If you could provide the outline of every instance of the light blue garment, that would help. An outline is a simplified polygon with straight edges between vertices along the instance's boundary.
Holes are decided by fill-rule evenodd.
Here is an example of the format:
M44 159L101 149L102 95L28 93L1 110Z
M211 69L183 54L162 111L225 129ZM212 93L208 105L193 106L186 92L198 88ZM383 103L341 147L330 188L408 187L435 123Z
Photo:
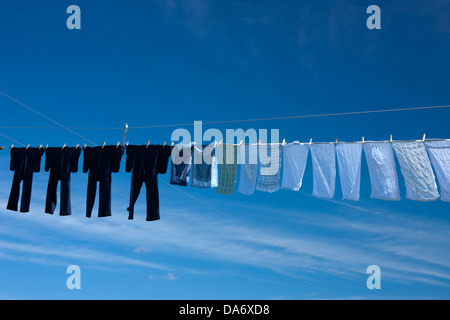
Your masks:
M450 202L450 141L425 141L425 144L437 177L438 179L441 195L441 200L444 201Z
M295 191L299 191L302 185L302 181L304 174L307 162L309 151L309 144L292 143L283 146L283 175L281 188L290 190Z
M258 145L241 145L240 150L239 158L240 168L240 176L238 192L247 195L252 195L254 192L257 180L258 172Z
M259 173L257 182L256 186L256 190L266 192L272 193L278 191L280 188L281 172L282 154L282 150L280 144L264 144L259 146Z
M359 201L360 195L361 172L362 152L362 145L360 141L355 143L341 143L337 144L336 149L341 187L343 196L343 200Z
M333 198L335 193L336 167L335 145L332 143L328 144L314 144L310 146L311 151L313 170L313 195L317 197L324 198Z
M386 200L400 200L400 195L399 191L398 178L395 161L393 149L390 143L386 141L387 142L366 142L363 147L366 158L370 176L372 189L371 198Z
M425 146L423 142L413 141L415 142L393 142L392 145L400 165L406 186L406 198L419 201L430 201L438 199L439 195L435 178Z

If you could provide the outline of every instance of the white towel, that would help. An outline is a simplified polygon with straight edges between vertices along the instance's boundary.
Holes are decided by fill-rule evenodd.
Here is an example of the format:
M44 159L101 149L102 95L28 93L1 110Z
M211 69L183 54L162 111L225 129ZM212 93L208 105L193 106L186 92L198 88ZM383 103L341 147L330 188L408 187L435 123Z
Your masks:
M425 144L437 177L439 184L441 196L441 200L444 201L450 202L450 141L425 141Z
M393 147L401 168L401 171L405 181L407 193L406 192L406 197L411 200L424 201L430 201L438 199L439 195L435 178L427 152L424 143L415 141L413 142L393 142Z
M304 174L307 162L309 151L309 144L304 144L295 143L291 144L283 145L283 169L282 188L294 191L299 191L302 185L302 181Z
M341 186L343 195L343 199L357 201L359 201L360 195L361 170L362 152L362 145L360 141L356 143L339 143L336 148Z
M313 168L313 195L317 197L326 198L333 198L335 191L336 169L335 144L314 144L310 146L311 152Z
M368 142L363 145L363 147L366 158L370 176L372 189L371 198L386 200L400 200L400 197L397 173L393 149L389 142Z

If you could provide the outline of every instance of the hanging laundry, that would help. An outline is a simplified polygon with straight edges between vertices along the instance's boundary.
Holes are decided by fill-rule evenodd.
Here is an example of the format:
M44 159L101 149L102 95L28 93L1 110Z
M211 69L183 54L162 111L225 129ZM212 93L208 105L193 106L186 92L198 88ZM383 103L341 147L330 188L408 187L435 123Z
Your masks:
M337 144L336 149L341 187L343 195L343 200L359 201L360 195L361 172L362 152L362 142L357 142L355 143L341 143Z
M71 215L70 179L72 173L78 172L78 165L81 152L81 148L78 147L74 148L68 148L46 148L45 153L46 160L45 161L45 170L46 172L50 171L46 200L45 213L53 214L56 208L57 202L57 190L58 182L60 182L60 216L66 216Z
M280 144L264 144L259 146L259 173L257 183L255 189L259 191L267 192L272 193L278 191L280 187L282 155L282 150Z
M324 198L333 198L335 193L336 167L335 144L312 144L311 147L311 151L313 170L313 195L317 197Z
M169 158L170 158L172 148L169 146L151 145L149 146L128 146L127 149L126 172L132 172L130 196L130 204L128 209L129 213L129 220L134 219L134 208L144 182L146 187L147 211L146 221L151 221L160 220L158 181L158 174L165 174L167 170Z
M419 201L431 201L439 199L439 195L435 178L427 152L423 142L413 141L415 142L393 142L392 145L400 165L401 171L405 181L406 187L406 198Z
M426 148L430 157L431 161L437 176L440 188L441 196L442 201L450 202L450 141L425 141Z
M240 166L240 178L238 192L247 195L252 195L254 192L257 180L258 172L258 145L241 145L239 149L239 157L241 165Z
M20 183L23 181L20 211L24 213L29 212L31 197L33 174L40 172L41 158L44 153L44 149L40 148L11 148L11 155L10 170L14 172L13 182L9 199L7 206L7 210L17 211L20 192Z
M192 167L192 179L191 186L198 188L213 188L218 186L218 171L216 154L215 145L208 145L206 146L193 146L192 149L193 164Z
M238 146L232 145L220 145L220 147L222 158L222 162L218 166L219 170L218 185L216 192L221 194L228 195L233 194L236 182L237 171L238 163L238 155L239 151Z
M372 189L371 198L378 199L399 201L400 197L397 172L392 145L388 142L366 142L363 146L369 171Z
M184 186L188 186L189 184L191 168L192 164L191 165L192 160L191 153L191 146L174 146L173 149L172 154L179 158L174 160L174 156L172 156L171 163L171 175L170 184L175 185ZM180 163L174 163L178 161Z
M111 195L112 173L119 173L121 161L124 151L124 146L105 146L103 147L84 147L84 157L83 172L85 173L89 172L87 192L86 211L86 215L89 219L91 216L96 196L97 186L97 182L99 182L99 196L98 217L107 217L111 216Z
M295 142L291 144L287 144L283 146L283 175L281 188L294 191L299 191L302 185L302 181L304 174L307 162L310 147L309 144L302 144Z

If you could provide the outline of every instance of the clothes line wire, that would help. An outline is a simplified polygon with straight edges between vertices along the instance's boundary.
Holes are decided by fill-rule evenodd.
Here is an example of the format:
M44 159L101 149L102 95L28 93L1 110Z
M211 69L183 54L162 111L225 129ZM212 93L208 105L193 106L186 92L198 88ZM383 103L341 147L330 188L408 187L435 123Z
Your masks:
M289 116L281 117L264 118L248 119L234 120L214 121L202 122L203 125L218 124L235 123L250 122L265 121L282 120L295 119L310 118L327 117L353 115L369 114L393 112L412 111L450 108L450 105L442 105L440 106L429 106L419 107L401 108L363 111L359 111L335 113L316 114L308 115ZM84 139L86 138L71 130L123 130L123 127L67 127L46 116L34 109L6 94L0 90L0 94L50 121L59 127L29 127L19 126L13 127L1 126L0 129L63 129L68 130ZM170 127L193 126L193 122L189 123L167 124L160 125L138 126L131 126L127 129L140 129L159 128ZM86 141L92 142L86 139Z

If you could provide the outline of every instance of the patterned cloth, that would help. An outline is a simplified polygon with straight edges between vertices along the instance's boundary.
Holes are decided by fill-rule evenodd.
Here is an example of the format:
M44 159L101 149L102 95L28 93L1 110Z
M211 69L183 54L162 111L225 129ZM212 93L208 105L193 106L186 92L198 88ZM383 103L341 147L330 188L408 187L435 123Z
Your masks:
M191 168L191 146L174 146L172 152L171 171L171 175L170 184L182 186L188 186L189 184Z
M294 191L299 191L302 185L302 181L304 174L307 162L310 147L309 144L292 143L283 146L283 175L281 188Z
M341 187L343 195L343 200L359 201L360 195L361 170L362 154L362 145L360 141L355 143L341 143L337 144L336 149Z
M439 197L437 186L431 165L424 143L415 141L413 142L393 142L393 147L401 168L402 173L406 184L406 196L408 199L420 201L430 201L438 199Z
M313 168L313 196L324 198L333 198L335 193L336 167L335 144L312 144L311 147L311 152Z
M217 187L218 183L217 158L216 160L215 147L213 146L193 146L192 149L193 164L192 165L192 179L191 186L199 188L210 188Z
M282 157L282 150L280 145L274 145L266 144L259 146L259 174L256 186L256 190L261 191L272 193L278 191L280 187L280 181Z
M366 142L363 147L367 162L372 188L371 198L386 200L400 200L400 195L399 191L398 178L395 161L392 145L386 141L384 142Z
M247 195L252 195L254 192L257 180L258 172L258 145L242 145L240 148L239 163L240 161L240 178L238 192Z
M441 195L441 200L444 201L450 202L450 141L425 141L425 144L437 177L438 178Z
M238 146L232 145L221 145L220 149L222 157L222 162L218 166L219 170L218 187L216 192L222 194L229 195L233 194L236 182L237 169L238 165L238 153L239 151Z

